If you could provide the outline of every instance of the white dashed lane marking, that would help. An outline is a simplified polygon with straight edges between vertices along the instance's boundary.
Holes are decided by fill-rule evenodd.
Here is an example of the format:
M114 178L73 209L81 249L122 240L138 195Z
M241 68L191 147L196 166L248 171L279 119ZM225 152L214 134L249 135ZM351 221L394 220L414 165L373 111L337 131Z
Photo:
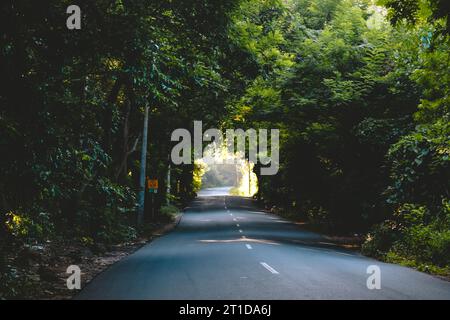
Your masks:
M278 274L280 273L266 263L264 262L260 262L260 264L270 272L273 274Z

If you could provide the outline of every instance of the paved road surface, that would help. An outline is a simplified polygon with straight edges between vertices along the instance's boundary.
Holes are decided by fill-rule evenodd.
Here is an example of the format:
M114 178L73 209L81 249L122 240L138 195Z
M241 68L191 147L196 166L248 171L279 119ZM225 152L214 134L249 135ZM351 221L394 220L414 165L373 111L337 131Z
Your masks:
M77 299L450 299L450 282L400 266L384 263L329 245L322 236L301 229L297 226L275 216L257 211L248 199L226 196L227 188L217 190L219 195L215 195L213 190L207 190L188 207L177 228L168 234L157 239L103 272L81 291ZM379 265L381 272L381 290L367 290L367 268L371 265Z

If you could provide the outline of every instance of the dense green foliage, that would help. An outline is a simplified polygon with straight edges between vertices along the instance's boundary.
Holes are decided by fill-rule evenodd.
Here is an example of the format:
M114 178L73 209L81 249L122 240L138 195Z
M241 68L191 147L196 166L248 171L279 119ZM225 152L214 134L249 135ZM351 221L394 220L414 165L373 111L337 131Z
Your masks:
M80 1L83 17L81 30L68 30L65 24L68 1L50 1L45 4L19 0L1 2L0 73L3 80L0 91L0 252L7 252L24 243L52 238L77 239L86 243L119 241L136 236L135 224L143 114L146 107L150 108L147 176L160 179L160 188L154 205L158 210L168 199L179 205L190 200L200 185L202 169L193 165L171 166L171 195L166 194L166 180L172 143L169 138L173 130L182 127L192 130L193 120L203 120L203 127L281 128L280 172L274 176L259 176L259 199L317 224L332 232L369 232L363 251L393 261L411 261L448 268L450 256L450 137L449 116L450 94L450 67L449 8L446 0L410 1L384 0L376 4L369 0L212 0L207 1L161 0ZM217 185L218 173L211 172L211 185ZM164 207L161 216L170 215L174 207Z
M246 89L235 100L233 120L243 126L280 128L282 132L280 172L275 176L259 177L260 187L259 197L268 205L310 221L331 232L366 232L379 223L370 234L364 248L366 253L396 261L414 261L448 267L450 244L448 240L449 222L449 106L450 42L447 33L445 1L384 1L389 13L369 1L334 0L254 1L243 1L234 19L231 33L236 44L250 55L251 64L257 71L245 72ZM408 4L412 6L409 11L400 8Z
M165 202L165 182L171 145L170 134L175 128L182 127L196 119L203 119L206 125L216 125L225 112L224 102L227 85L221 66L226 62L226 39L227 13L233 6L233 1L188 2L184 1L90 1L82 2L82 30L67 30L66 23L68 1L50 1L46 5L27 1L4 1L1 5L1 19L7 28L2 28L0 60L2 80L0 99L0 151L1 155L0 190L0 218L2 246L17 238L14 229L23 227L27 220L33 226L24 237L29 238L44 238L59 235L114 242L129 232L122 226L135 220L135 203L138 181L143 112L146 105L150 107L148 162L147 175L161 180L155 206ZM172 170L173 200L187 201L192 195L193 167L181 166Z

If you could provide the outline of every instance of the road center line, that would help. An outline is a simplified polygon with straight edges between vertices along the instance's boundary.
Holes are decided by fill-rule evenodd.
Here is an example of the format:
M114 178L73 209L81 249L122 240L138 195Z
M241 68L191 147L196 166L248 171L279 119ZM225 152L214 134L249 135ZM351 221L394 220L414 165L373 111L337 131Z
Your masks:
M264 262L260 262L261 265L273 274L278 274L280 273L266 263Z
M250 244L246 244L247 249L251 250L252 248Z

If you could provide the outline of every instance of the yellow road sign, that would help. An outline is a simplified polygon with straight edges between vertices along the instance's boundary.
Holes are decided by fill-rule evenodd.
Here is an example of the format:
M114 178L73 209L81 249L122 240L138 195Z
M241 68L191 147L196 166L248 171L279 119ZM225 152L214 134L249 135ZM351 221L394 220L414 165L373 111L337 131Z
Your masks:
M148 189L158 189L158 180L156 179L148 179L147 182Z

